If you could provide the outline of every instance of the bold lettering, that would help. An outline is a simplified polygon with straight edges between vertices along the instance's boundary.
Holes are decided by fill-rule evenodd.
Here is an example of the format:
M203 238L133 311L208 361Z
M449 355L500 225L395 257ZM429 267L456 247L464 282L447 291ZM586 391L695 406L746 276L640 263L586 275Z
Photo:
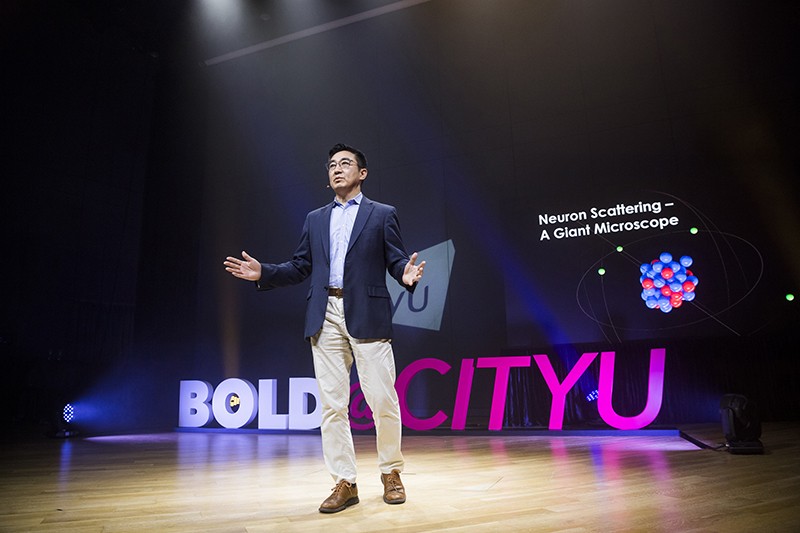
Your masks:
M259 392L258 429L285 430L288 426L288 415L284 414L277 414L277 380L272 379L266 380L259 380L258 392Z
M426 369L436 370L439 374L444 375L451 369L450 365L443 361L433 358L425 358L414 361L401 372L396 381L396 387L399 398L402 422L407 427L413 430L422 431L433 429L439 426L447 420L447 415L440 410L436 412L433 416L427 419L420 419L412 415L408 409L407 402L407 392L411 379L420 371Z
M545 240L550 240L550 237L547 231L548 230L542 230L542 232L540 236L540 241Z
M289 429L301 430L318 428L321 424L321 405L319 401L318 387L315 379L306 377L289 378ZM313 412L308 412L309 404L309 395L315 399L315 408Z
M477 368L496 368L496 373L492 403L491 404L489 424L489 430L498 430L502 429L510 369L512 367L530 367L531 356L506 356L502 357L478 358Z
M584 353L576 364L568 374L563 383L559 382L554 370L547 355L534 355L533 357L537 364L552 394L552 399L549 424L549 430L562 430L565 407L566 396L569 391L575 384L598 354L594 352L592 353Z
M598 395L598 408L601 418L612 427L625 430L640 429L651 423L659 413L662 404L663 394L665 359L665 349L651 349L648 382L648 393L646 405L642 412L638 415L630 417L619 416L614 410L612 403L615 359L615 352L602 352L600 365Z
M241 428L254 420L257 413L257 398L258 394L255 387L249 381L236 378L229 378L220 383L214 392L212 402L212 408L215 418L223 427L231 429ZM239 408L235 411L231 408L230 399L234 394L239 398Z
M180 381L179 414L179 427L202 427L213 420L213 416L209 402L212 396L213 388L209 382L196 380Z
M451 430L464 430L465 428L467 414L474 372L473 363L473 359L463 359L460 372L451 426Z

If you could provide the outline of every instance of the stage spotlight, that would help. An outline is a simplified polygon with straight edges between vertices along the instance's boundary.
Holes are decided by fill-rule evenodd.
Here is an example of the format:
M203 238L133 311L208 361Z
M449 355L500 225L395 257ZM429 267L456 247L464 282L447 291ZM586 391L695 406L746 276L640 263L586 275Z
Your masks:
M78 432L75 426L77 412L74 405L67 403L62 408L59 414L59 424L55 436L61 438L66 438L76 436Z
M74 408L71 404L67 403L63 408L62 413L62 418L64 422L69 423L73 421L75 413Z
M720 404L720 412L723 432L726 440L726 447L731 454L764 454L763 445L760 441L761 431L761 423L758 417L756 406L754 402L748 400L745 396L738 394L727 394L722 397Z

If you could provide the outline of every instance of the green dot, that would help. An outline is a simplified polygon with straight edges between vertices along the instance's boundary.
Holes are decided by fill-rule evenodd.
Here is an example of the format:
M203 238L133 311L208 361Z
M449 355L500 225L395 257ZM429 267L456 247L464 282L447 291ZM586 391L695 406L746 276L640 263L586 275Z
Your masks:
M786 300L789 301L793 301L795 297L794 296L793 294L789 293L786 296Z
M623 251L623 247L621 246L617 246L616 249L617 252L621 252Z
M696 235L697 234L699 230L695 227L693 227L689 230L692 235Z
M598 272L598 274L602 276L605 275L606 271L604 268L599 268L597 272Z

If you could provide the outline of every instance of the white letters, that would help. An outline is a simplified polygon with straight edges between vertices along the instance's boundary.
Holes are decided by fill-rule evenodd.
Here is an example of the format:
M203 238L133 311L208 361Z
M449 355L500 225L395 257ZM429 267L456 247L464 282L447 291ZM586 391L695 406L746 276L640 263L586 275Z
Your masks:
M215 391L209 382L194 380L180 381L179 418L179 427L194 428L202 427L216 420L223 428L238 429L248 425L258 416L258 429L277 430L305 430L318 428L321 424L321 405L318 399L318 388L314 377L289 378L289 414L277 414L277 379L263 379L258 381L258 390L247 380L236 378L230 378L220 382ZM308 410L313 405L313 411Z
M288 426L288 415L284 414L277 414L277 380L273 379L259 380L259 402L258 429L285 430Z
M299 377L301 378L290 378L289 413L289 428L298 430L315 429L321 425L321 406L318 400L318 388L315 378ZM314 397L316 405L313 412L308 413L309 401L308 403L309 396Z
M226 428L235 429L243 427L253 421L256 415L256 409L258 393L252 383L246 380L235 378L225 380L219 384L213 395L212 406L214 415L219 424ZM238 404L238 409L234 409L233 403ZM231 398L236 398L232 403Z
M211 384L205 381L193 380L180 381L179 416L179 427L200 427L204 426L213 420L213 417L209 403L213 390Z

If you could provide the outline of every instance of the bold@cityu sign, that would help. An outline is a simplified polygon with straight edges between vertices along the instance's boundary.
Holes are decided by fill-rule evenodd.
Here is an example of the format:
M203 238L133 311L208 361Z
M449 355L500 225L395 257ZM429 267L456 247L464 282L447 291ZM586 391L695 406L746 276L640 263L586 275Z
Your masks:
M641 429L654 421L661 409L664 387L665 349L655 348L650 351L646 404L637 416L622 416L616 413L612 405L614 378L615 352L588 352L583 354L561 383L547 355L488 357L462 359L458 375L458 384L452 405L445 405L429 418L418 418L409 411L406 399L409 385L421 370L433 370L443 376L452 370L451 364L436 358L425 358L414 361L398 375L395 386L399 396L403 425L413 430L424 431L440 427L450 420L451 430L465 430L475 372L487 369L495 374L488 426L488 430L502 430L510 372L511 368L537 366L552 394L549 422L549 430L562 430L567 395L595 359L600 356L597 398L599 415L609 426L623 430ZM289 377L289 405L287 414L277 414L277 379L259 379L257 388L246 379L232 378L223 381L214 389L208 381L186 380L180 382L179 427L201 428L215 421L224 428L234 429L243 428L257 419L257 429L284 430L310 430L320 427L321 417L316 380L308 377ZM351 390L351 397L357 393L350 406L351 413L359 410L357 418L364 418L369 410L358 409L362 399L356 383ZM354 429L369 429L374 425L350 421ZM312 397L315 409L310 409Z

